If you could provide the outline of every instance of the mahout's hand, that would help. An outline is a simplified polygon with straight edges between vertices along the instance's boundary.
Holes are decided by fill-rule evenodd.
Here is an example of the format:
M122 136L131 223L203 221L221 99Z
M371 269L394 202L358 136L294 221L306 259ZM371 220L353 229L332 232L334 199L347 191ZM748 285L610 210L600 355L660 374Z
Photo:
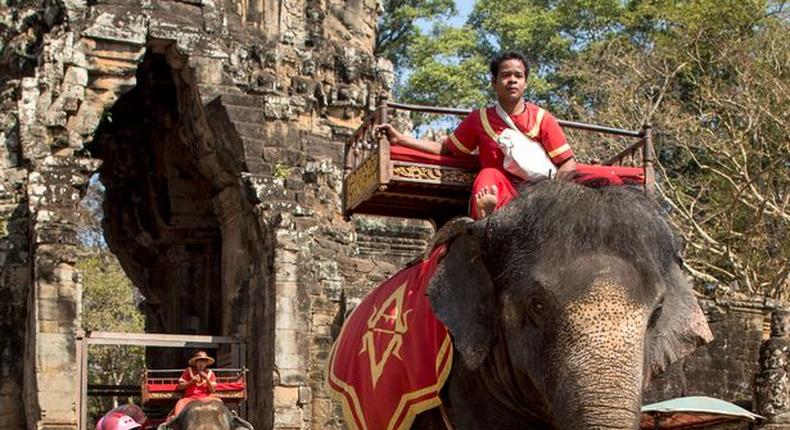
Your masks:
M391 145L396 145L400 143L404 137L402 133L401 133L390 124L386 123L375 127L375 132L379 134L385 134L389 140Z

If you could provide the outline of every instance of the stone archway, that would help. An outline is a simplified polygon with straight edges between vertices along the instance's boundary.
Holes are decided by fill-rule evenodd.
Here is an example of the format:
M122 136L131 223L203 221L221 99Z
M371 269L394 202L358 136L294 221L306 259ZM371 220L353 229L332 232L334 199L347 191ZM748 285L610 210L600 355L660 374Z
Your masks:
M205 107L199 95L195 75L186 56L181 55L173 44L159 41L151 43L136 72L135 87L121 96L104 115L88 148L92 157L103 161L98 171L106 190L104 205L104 226L107 242L129 276L145 297L146 331L163 333L229 335L250 342L250 385L265 388L252 391L248 410L251 415L266 416L262 405L270 404L271 350L254 339L272 339L272 324L249 324L253 311L271 315L273 304L268 295L270 250L266 247L265 230L254 210L255 202L243 184L244 164L237 162L239 155L226 138L218 137L216 130L222 126L224 107L214 102ZM154 350L147 354L148 367L175 368L182 366L191 351Z
M53 3L40 12L45 19L61 12L65 24L52 25L36 44L37 66L14 86L12 141L18 136L20 167L0 183L20 196L9 227L14 246L12 266L3 279L24 279L11 288L14 301L1 307L13 333L0 335L0 353L25 356L0 370L0 429L18 428L19 417L25 415L28 429L75 429L75 331L79 330L81 286L77 262L76 210L91 175L102 168L117 199L108 203L110 243L137 284L150 289L149 328L237 335L246 341L251 394L247 407L254 425L264 428L335 428L333 406L321 384L323 364L331 346L331 327L349 294L359 295L364 278L379 275L378 264L353 261L354 231L338 216L342 143L378 94L391 70L371 54L376 2L365 0L343 9L329 3L268 2L265 8L248 2L212 1ZM128 115L153 116L125 97L138 85L175 86L175 110L172 95L154 116L166 131L154 139L169 149L140 151L150 159L144 162L124 160L140 149L125 140L123 151L100 153L106 120L123 118L121 107L129 101ZM206 295L182 315L175 311L175 298L153 296L153 291L181 292L195 282ZM190 206L170 194L180 188L197 216L189 219L173 210ZM156 61L145 65L153 75L149 83L137 82L139 65L158 56ZM168 261L186 261L191 268L164 272ZM106 133L108 148L119 143L119 133ZM133 180L145 181L139 190L123 184ZM220 309L206 306L220 296ZM348 289L344 283L348 278L360 286ZM127 130L130 136L140 136L144 130ZM0 118L0 137L8 122Z
M72 212L81 199L90 176L98 171L105 186L104 225L107 242L132 280L146 297L147 331L154 332L232 335L253 345L247 353L252 390L248 410L254 421L270 422L272 374L273 302L268 291L271 253L266 244L267 228L255 209L258 197L245 181L246 163L227 137L216 137L215 129L228 128L224 105L217 102L204 106L194 65L171 41L153 40L137 50L120 49L115 42L98 42L87 39L76 43L85 48L81 55L97 55L91 71L75 66L66 67L66 76L59 93L79 97L77 108L65 112L69 131L60 134L70 143L49 156L44 150L31 164L31 211L37 215L31 229L35 239L31 251L36 255L29 307L39 311L28 313L27 350L33 364L25 367L25 402L28 427L71 428L76 422L74 403L76 388L74 331L79 329L81 287L76 266L76 221ZM180 367L191 350L176 354L155 352L148 355L149 366ZM33 138L38 118L22 116L23 136ZM30 83L23 92L23 99L37 100L46 94ZM100 55L126 56L123 61L116 59L105 64ZM102 50L108 43L117 49L110 54ZM77 94L75 79L85 87ZM249 324L249 319L258 317L260 324ZM212 62L205 57L195 61Z
M151 332L218 335L228 333L230 328L223 326L223 291L221 287L222 239L213 199L221 185L214 184L199 171L180 132L179 100L172 70L163 54L156 54L149 51L138 68L135 87L121 97L106 114L88 148L93 156L101 160L100 177L105 187L104 228L109 247L118 257L126 272L147 298L146 330ZM154 361L156 366L175 367L182 365L183 357L160 357Z

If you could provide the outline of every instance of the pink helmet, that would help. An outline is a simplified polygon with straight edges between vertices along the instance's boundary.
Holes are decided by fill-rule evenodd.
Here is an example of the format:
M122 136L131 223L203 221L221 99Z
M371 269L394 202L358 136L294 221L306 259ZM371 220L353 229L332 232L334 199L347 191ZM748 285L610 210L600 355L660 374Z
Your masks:
M120 414L110 414L102 419L99 426L97 426L97 430L132 430L141 428L141 425L129 416Z

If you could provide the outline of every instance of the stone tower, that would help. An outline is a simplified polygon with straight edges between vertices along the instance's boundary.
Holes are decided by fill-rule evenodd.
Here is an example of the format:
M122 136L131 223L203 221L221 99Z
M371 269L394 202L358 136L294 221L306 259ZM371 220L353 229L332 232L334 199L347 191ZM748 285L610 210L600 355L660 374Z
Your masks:
M0 429L71 429L77 426L75 333L80 327L81 278L76 268L76 210L91 176L98 173L105 188L104 227L107 243L146 300L147 331L237 336L247 342L246 361L251 372L248 414L256 428L321 429L338 425L321 383L333 325L345 306L345 297L356 296L391 265L353 258L354 230L339 215L342 142L393 79L390 66L372 56L378 4L375 0L21 0L0 11L0 155L0 212L2 216L0 243ZM161 356L157 362L178 365Z
M790 429L790 311L782 309L774 312L771 316L771 333L770 338L764 341L760 349L759 371L756 376L754 385L755 395L755 411L767 418L761 429L784 430Z

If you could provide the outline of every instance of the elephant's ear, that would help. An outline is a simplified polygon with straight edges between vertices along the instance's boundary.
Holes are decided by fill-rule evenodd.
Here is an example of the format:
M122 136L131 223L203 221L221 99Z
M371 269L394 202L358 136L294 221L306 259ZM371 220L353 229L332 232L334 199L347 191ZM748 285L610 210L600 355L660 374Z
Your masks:
M231 422L231 430L254 430L254 427L247 421L235 415L234 415Z
M648 347L646 352L647 358L646 378L649 380L663 372L669 365L691 353L698 347L713 340L713 336L708 325L707 320L699 305L690 285L681 269L677 264L673 264L665 277L666 293L661 315L646 340Z
M428 293L433 310L440 321L445 324L453 338L454 348L460 353L464 363L469 369L475 369L481 365L489 353L495 312L494 289L490 275L481 258L481 241L475 234L461 233L451 240L446 254L441 261L429 286Z

